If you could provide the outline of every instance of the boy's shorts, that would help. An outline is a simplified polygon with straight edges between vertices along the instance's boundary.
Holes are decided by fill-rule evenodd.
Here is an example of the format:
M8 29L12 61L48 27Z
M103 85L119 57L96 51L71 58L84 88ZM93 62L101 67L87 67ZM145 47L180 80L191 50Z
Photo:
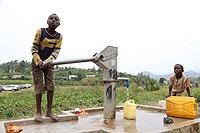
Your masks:
M33 79L35 87L35 94L37 95L42 94L46 91L54 91L54 87L53 74L54 67L52 66L46 67L41 69L40 67L35 65L34 60L32 63L32 71Z

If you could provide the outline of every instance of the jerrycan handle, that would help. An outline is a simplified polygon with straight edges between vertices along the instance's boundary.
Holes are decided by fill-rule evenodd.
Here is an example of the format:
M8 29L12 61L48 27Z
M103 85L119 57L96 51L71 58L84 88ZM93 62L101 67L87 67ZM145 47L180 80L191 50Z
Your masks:
M135 103L134 100L129 100L130 103Z
M198 112L198 105L199 104L195 103L195 108L196 106L195 111Z
M196 97L194 97L195 100L195 104L196 108L194 108L197 113L198 113L198 103Z

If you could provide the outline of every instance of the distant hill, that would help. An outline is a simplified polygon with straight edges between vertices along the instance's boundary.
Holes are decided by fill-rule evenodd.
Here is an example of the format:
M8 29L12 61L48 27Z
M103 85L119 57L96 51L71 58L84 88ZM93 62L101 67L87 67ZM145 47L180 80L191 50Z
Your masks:
M162 77L168 79L173 73L161 75L157 75L147 71L144 71L140 73L143 73L145 75L149 75L150 77L155 79L158 80ZM200 73L192 71L187 71L183 73L189 77L193 77L196 78L200 77Z

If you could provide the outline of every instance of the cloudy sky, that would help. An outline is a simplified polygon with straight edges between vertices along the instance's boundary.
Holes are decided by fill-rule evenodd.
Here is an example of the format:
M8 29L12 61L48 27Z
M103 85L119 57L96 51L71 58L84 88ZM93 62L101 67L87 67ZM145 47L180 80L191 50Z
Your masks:
M140 0L138 1L130 0L49 0L0 0L0 44L1 48L0 63L2 63L17 59L19 61L24 60L31 61L32 56L30 51L36 30L42 27L47 27L46 21L48 16L52 13L58 14L61 20L61 24L57 31L61 32L64 38L62 48L59 56L57 60L84 58L92 57L93 54L100 51L109 45L118 47L118 71L125 72L132 74L136 74L142 71L149 71L155 74L163 74L173 72L173 68L174 64L179 63L184 65L186 71L191 70L200 72L200 61L199 57L200 45L200 1L196 0ZM94 63L81 63L72 65L75 67L91 68L96 67Z

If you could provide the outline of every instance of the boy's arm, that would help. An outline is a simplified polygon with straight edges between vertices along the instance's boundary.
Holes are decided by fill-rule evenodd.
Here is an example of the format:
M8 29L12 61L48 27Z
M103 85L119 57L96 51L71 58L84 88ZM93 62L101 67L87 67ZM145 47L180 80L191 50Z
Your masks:
M189 87L187 88L186 89L188 96L191 96Z
M191 96L190 91L189 87L190 89L190 81L188 77L185 82L185 85L188 96Z
M169 79L170 84L169 87L169 94L167 95L171 96L171 92L173 87L174 81L173 77L172 75Z
M169 96L171 96L171 92L172 90L173 84L170 84L169 87Z
M39 56L38 53L39 45L41 34L41 29L39 29L36 33L34 40L33 45L31 49L31 54L32 52L33 59L36 65L40 64L42 61Z
M33 59L36 65L36 66L41 64L42 62L42 61L37 53L34 53L33 55Z

